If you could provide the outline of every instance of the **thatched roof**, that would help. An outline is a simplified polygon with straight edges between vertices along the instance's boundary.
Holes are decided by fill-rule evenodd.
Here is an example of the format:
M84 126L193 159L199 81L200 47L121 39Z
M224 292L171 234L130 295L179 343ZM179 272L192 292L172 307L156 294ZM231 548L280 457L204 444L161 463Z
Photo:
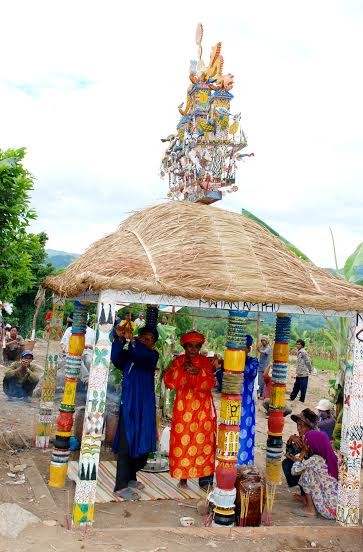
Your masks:
M331 275L324 270L299 259L275 237L256 223L238 214L213 207L185 202L167 202L135 213L125 220L115 232L95 242L60 275L46 279L43 285L58 294L74 297L87 290L128 290L135 293L143 293L207 300L264 302L340 311L363 310L363 288L348 283Z

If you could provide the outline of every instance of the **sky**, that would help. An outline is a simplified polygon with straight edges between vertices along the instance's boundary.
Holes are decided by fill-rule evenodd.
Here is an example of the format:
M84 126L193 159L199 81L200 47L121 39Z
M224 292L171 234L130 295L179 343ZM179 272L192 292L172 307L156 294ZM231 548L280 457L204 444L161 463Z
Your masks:
M334 266L334 259L329 228L333 229L340 267L363 239L363 79L362 75L363 27L363 2L359 0L252 0L240 0L199 2L187 0L181 3L161 0L125 2L120 0L45 0L15 0L2 5L0 43L0 149L26 146L25 166L37 177L31 201L39 216L30 229L36 232L45 231L50 238L46 247L80 254L94 241L113 231L133 211L165 200L169 185L159 177L160 161L165 148L159 139L174 132L179 118L177 106L185 100L190 59L196 58L195 29L199 20L204 26L203 51L207 62L211 46L221 40L225 71L235 75L231 111L242 114L242 125L250 144L245 151L256 155L239 164L237 176L238 192L226 196L217 206L239 212L243 207L263 219L320 266Z

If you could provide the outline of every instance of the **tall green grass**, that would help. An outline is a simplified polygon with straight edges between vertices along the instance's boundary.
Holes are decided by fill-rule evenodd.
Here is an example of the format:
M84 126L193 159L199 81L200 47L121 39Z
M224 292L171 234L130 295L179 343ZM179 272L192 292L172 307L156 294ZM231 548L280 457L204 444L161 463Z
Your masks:
M312 360L312 365L318 370L330 371L335 372L338 370L338 362L335 360L325 359L318 357L313 357Z

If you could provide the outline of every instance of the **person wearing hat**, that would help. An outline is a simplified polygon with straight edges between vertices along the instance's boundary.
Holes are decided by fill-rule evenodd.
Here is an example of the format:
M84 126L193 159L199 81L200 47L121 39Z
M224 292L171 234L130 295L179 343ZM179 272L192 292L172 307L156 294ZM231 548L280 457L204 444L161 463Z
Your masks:
M335 419L331 412L332 406L329 400L325 399L321 399L316 407L318 411L319 421L318 419L317 426L324 434L325 432L331 441L333 437L333 433L335 426Z
M258 397L262 400L264 397L264 389L265 383L264 378L264 374L267 368L269 367L271 358L271 347L269 344L269 338L267 335L263 335L260 340L261 344L257 349L260 354L259 360L258 375L258 384L259 388L258 393Z
M315 430L318 421L318 417L311 409L307 408L298 414L296 416L295 414L291 415L291 419L297 424L297 435L295 434L289 437L286 444L286 456L282 463L282 467L288 487L293 487L298 485L300 475L292 475L292 467L294 462L290 457L300 454L303 449L303 445L304 443L303 438L307 431ZM302 488L300 487L302 497L305 494ZM300 495L296 495L298 498Z
M34 357L32 351L28 350L24 350L21 354L21 360L13 363L5 373L3 381L3 389L5 394L10 398L30 399L35 388L39 381L39 373L37 367L31 363Z
M155 348L155 344L158 339L158 331L153 327L147 325L140 329L137 337L132 339L125 350L126 340L125 335L117 335L113 342L111 352L111 360L115 367L123 371L122 389L118 425L112 447L117 456L116 479L115 483L114 494L126 500L137 500L141 498L137 491L145 487L137 478L137 472L146 465L149 453L156 451L156 403L154 385L154 377L159 355Z
M199 478L199 487L206 489L212 485L215 466L216 438L216 417L214 404L211 391L215 385L215 381L211 361L206 357L201 355L200 351L205 339L203 335L197 332L189 332L180 337L180 342L186 353L176 357L165 374L164 378L165 386L176 391L172 417L170 440L169 469L171 477L179 479L179 488L187 488L187 479L192 478Z

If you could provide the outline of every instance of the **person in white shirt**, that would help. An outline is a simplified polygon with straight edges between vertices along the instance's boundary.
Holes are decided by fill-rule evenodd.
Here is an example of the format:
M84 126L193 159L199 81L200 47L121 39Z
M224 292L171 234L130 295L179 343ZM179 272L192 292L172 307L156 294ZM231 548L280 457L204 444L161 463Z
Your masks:
M144 327L146 323L145 319L144 318L144 314L141 312L140 312L137 319L134 322L137 329L140 329Z
M89 375L92 359L93 351L95 344L95 331L91 327L87 326L86 330L85 339L85 347L82 355L82 359L80 377L81 382L86 385L88 383ZM69 341L71 336L72 327L70 325L65 331L62 338L61 342L61 346L63 353L68 354Z

